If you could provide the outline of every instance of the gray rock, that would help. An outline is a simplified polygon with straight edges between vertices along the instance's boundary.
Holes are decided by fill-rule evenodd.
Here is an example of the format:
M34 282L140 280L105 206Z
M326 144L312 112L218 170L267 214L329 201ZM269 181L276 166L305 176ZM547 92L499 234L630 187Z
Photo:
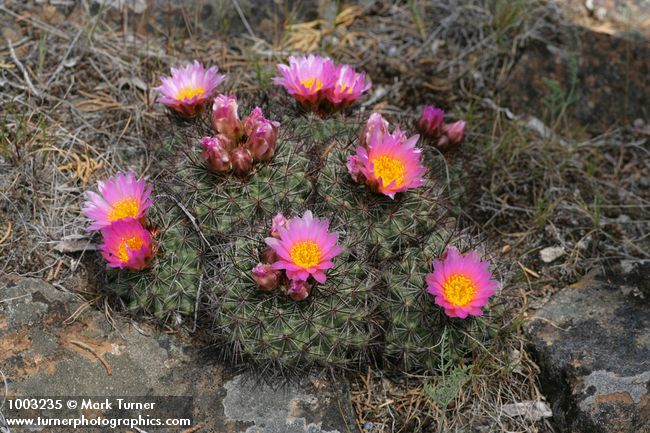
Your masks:
M311 385L304 384L300 386L290 385L278 389L274 389L267 385L256 382L254 377L241 375L224 384L227 394L223 401L224 411L227 418L249 424L246 433L337 433L350 430L351 426L346 426L346 430L340 430L340 426L345 426L345 421L339 409L336 393L332 394L331 390L317 392L305 392Z
M648 302L634 295L627 287L590 279L586 280L558 292L524 327L531 343L531 348L541 369L542 389L551 403L555 421L562 432L581 433L650 433L650 306Z
M182 396L189 400L195 426L201 426L200 432L301 432L317 433L354 431L350 396L344 381L334 384L327 381L306 379L302 383L275 390L243 376L236 376L225 367L212 361L210 354L182 333L170 335L146 324L134 325L116 316L111 322L100 312L91 307L83 308L73 321L73 315L83 304L83 300L71 293L62 292L41 280L0 276L0 371L7 377L9 394L18 397L54 396L99 397ZM166 429L144 430L164 433Z
M561 246L556 246L554 247L548 247L540 250L540 257L544 263L550 263L554 261L565 254L565 249Z

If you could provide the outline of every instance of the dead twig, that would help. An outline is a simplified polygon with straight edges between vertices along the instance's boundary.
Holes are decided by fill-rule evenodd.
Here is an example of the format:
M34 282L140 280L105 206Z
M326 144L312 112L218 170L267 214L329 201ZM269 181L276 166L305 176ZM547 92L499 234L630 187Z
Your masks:
M106 370L108 375L112 377L112 368L105 358L94 349L90 346L80 341L76 340L70 340L70 343L90 352L92 354L100 361Z
M6 231L2 238L0 238L0 245L2 245L10 236L12 232L12 224L11 220L8 224Z
M30 78L27 70L18 58L13 47L11 40L6 38L7 43L9 48L12 59L16 65L21 71L23 73L24 79L32 93L39 98L42 97L40 92L35 88Z

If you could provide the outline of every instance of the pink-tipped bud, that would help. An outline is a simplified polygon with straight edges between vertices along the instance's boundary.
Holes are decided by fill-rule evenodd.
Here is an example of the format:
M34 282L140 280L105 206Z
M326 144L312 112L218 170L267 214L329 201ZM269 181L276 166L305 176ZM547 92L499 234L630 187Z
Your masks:
M417 127L420 133L426 137L435 138L439 137L442 131L444 123L444 112L442 109L428 105L424 106L424 107L421 115L417 122Z
M449 138L445 135L441 135L437 140L434 145L436 147L442 152L446 152L446 151L450 150L450 142Z
M227 149L230 144L230 140L221 134L215 137L205 137L200 140L203 150L201 155L207 167L211 170L218 172L227 172L231 170L232 166L231 160Z
M368 144L374 141L372 136L375 136L375 140L379 142L383 140L383 136L388 133L388 129L389 125L387 121L378 113L373 113L369 118L367 122L364 126L360 135L360 145L363 147L368 147Z
M286 228L288 221L280 212L273 217L272 222L272 226L270 232L270 236L276 238L276 239L280 239L279 230L281 228Z
M291 299L295 301L301 301L305 299L309 296L310 292L310 285L306 281L298 280L291 280L289 288L287 292Z
M218 133L226 135L236 142L243 132L243 127L238 115L238 104L235 96L219 95L214 100L212 118L212 126Z
M253 159L251 154L249 150L242 147L238 147L231 152L230 153L230 157L232 162L232 166L234 173L240 176L244 176L248 174L252 171L253 167Z
M260 107L255 107L248 116L244 119L243 124L244 133L248 136L252 135L256 129L257 125L260 120L264 118L262 110Z
M263 291L272 291L278 286L279 280L280 271L274 270L270 264L264 264L260 263L252 269L252 274L255 281L259 289Z
M278 255L272 247L268 246L261 251L260 258L263 263L268 264L272 264L280 260Z
M268 161L274 156L276 147L276 140L277 136L276 129L279 123L269 121L263 118L257 123L255 130L249 135L247 144L252 154L255 161Z
M447 136L451 147L455 147L461 144L464 138L465 132L466 122L462 121L458 121L453 123L444 125L443 130L443 134Z
M346 165L349 172L352 178L356 182L361 182L363 175L362 164L359 160L358 155L350 155L347 157L347 161Z

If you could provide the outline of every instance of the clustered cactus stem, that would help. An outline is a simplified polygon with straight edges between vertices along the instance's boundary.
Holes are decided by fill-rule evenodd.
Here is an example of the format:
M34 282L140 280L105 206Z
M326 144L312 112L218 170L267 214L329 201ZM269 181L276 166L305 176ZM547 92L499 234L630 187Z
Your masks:
M439 359L454 360L466 356L485 337L481 322L471 317L480 316L497 287L485 262L473 251L463 254L449 244L460 241L444 205L446 193L417 139L390 124L377 112L361 125L343 112L370 88L370 81L351 67L314 55L289 59L289 65L280 65L276 81L306 109L317 112L318 117L286 109L274 115L283 124L265 119L259 106L241 121L236 96L214 95L220 80L215 70L195 65L172 70L172 78L163 78L161 102L184 117L193 119L173 134L193 137L193 149L179 149L155 184L173 199L158 201L148 216L157 230L151 236L159 251L145 270L123 269L114 273L111 285L133 306L165 320L195 314L199 282L203 281L202 312L210 334L234 359L245 360L264 369L303 370L312 367L359 368L371 360L406 370L438 369ZM418 123L426 136L461 143L464 127L444 125L442 112L428 113ZM106 210L127 209L109 201ZM202 110L212 100L212 113ZM129 210L138 219L142 209Z

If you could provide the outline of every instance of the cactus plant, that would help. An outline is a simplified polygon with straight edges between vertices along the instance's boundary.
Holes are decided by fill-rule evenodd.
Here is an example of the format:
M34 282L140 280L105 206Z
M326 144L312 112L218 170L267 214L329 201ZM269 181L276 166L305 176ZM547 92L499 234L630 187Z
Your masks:
M235 359L242 356L254 363L266 367L281 367L302 370L315 366L347 368L364 364L377 346L379 334L377 285L379 281L376 273L354 258L349 252L337 257L337 266L328 276L327 282L316 287L306 301L298 302L281 293L268 293L257 290L250 270L259 262L264 232L255 236L246 236L236 239L222 248L214 259L209 260L209 313L213 319L213 332L230 348Z
M143 271L117 270L110 272L108 276L108 285L125 300L130 310L143 312L151 315L162 321L180 322L183 316L188 316L194 314L201 277L201 270L199 254L201 250L200 240L181 211L175 204L158 199L148 215L157 241L157 256L151 267Z
M268 370L301 369L312 367L355 368L374 358L406 370L437 369L465 355L484 332L480 321L472 319L460 323L446 317L426 291L425 274L431 271L432 259L442 253L454 231L445 204L446 187L436 177L439 169L432 170L433 153L426 156L429 169L422 186L395 194L394 199L371 191L367 185L354 183L345 162L358 143L362 123L357 119L340 114L327 118L288 111L281 120L275 154L270 161L259 160L250 173L213 173L199 157L199 138L210 134L208 118L180 125L172 134L175 144L167 147L174 160L163 165L157 188L172 197L173 210L156 210L152 217L161 228L156 237L160 251L151 269L141 273L121 272L113 282L134 308L140 308L160 318L192 314L199 284L203 280L204 309L212 337L236 360L244 359ZM331 229L339 232L340 245L345 249L329 270L327 281L314 286L305 301L292 300L280 288L272 291L275 281L259 291L252 270L262 262L264 239L269 233L273 217L279 212L293 217L308 209L331 222ZM186 136L189 147L175 152L181 137Z
M440 233L435 233L418 247L410 248L381 275L386 289L386 298L382 304L385 308L385 342L384 355L386 362L402 370L410 371L425 369L431 371L444 371L448 366L456 364L484 341L488 331L483 318L477 318L462 321L451 319L434 303L434 299L426 290L425 276L431 271L431 260L443 254L441 247L449 241L440 237Z

